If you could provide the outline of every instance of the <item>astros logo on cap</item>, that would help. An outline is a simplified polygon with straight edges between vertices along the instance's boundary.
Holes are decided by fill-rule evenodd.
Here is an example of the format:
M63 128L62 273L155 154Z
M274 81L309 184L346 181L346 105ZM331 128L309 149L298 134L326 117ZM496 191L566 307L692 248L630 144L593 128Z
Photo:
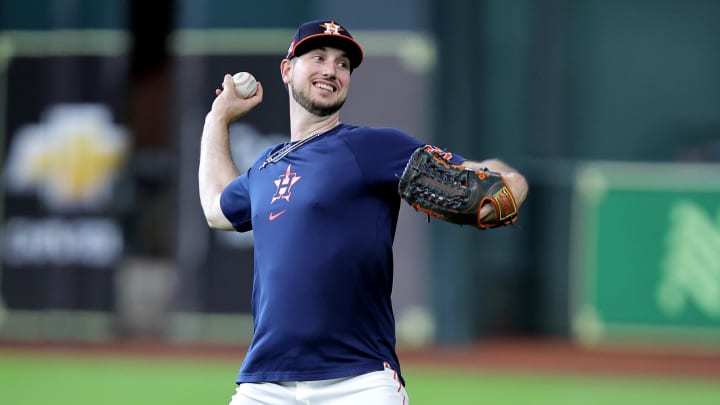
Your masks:
M324 33L336 35L340 35L340 31L344 31L344 29L339 25L338 25L333 21L329 22L331 23L326 23L320 24L321 27L325 29Z

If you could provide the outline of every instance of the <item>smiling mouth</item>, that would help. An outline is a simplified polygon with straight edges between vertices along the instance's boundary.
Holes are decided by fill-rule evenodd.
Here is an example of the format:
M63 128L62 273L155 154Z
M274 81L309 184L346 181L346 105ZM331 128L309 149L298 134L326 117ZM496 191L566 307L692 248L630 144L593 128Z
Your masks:
M318 88L332 92L334 92L336 91L335 87L325 83L316 83L313 85L317 88Z

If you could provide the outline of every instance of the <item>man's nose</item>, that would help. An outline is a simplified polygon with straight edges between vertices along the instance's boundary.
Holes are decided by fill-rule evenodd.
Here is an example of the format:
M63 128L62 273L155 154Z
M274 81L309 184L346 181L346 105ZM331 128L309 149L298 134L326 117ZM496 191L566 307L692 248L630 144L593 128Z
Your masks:
M322 71L323 75L331 77L335 77L336 68L335 64L332 62L327 62L323 64Z

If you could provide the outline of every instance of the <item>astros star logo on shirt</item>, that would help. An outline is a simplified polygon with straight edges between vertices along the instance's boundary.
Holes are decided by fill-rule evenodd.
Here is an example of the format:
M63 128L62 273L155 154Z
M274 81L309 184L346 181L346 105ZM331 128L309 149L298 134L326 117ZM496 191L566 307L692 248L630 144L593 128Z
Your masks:
M273 181L276 187L276 189L271 199L270 204L272 204L279 200L284 200L290 203L291 191L292 187L303 177L292 171L291 165L288 165L286 171ZM281 215L285 213L285 210L275 212L271 211L269 215L269 220L272 221Z

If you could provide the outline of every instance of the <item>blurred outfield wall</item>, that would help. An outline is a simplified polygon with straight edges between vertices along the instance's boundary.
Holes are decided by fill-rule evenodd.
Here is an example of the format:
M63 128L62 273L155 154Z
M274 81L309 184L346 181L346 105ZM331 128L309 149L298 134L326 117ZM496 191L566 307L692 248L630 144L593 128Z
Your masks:
M413 212L402 212L398 231L395 292L400 334L417 335L422 331L445 343L466 342L495 335L571 337L573 328L571 259L574 255L571 215L576 170L586 161L657 162L717 162L720 157L720 27L720 3L710 0L675 1L527 0L355 2L347 1L282 1L250 3L233 1L163 0L154 9L140 1L44 0L29 4L0 0L0 83L7 89L0 94L5 173L12 141L24 124L40 125L54 103L98 103L111 111L104 120L125 131L130 151L104 186L113 188L114 204L89 212L87 206L72 213L74 233L60 232L54 240L41 230L34 234L39 241L60 240L80 253L99 252L85 232L100 229L110 243L119 226L125 238L107 266L86 278L80 262L66 262L56 267L37 262L31 270L17 270L8 265L7 231L12 210L7 195L3 219L4 247L0 291L14 302L35 299L21 332L0 328L1 336L67 337L74 334L108 338L121 334L157 335L180 340L236 341L249 338L248 301L251 259L246 238L217 234L206 229L196 196L197 137L220 75L236 69L256 71L271 95L243 129L256 135L239 150L249 150L286 135L285 104L276 68L298 22L327 16L343 22L365 44L369 62L354 74L354 90L342 119L353 123L395 126L473 159L500 157L526 174L532 189L517 227L481 232L433 221L429 226ZM22 214L37 219L48 215L38 193L17 204L24 211L37 204L42 210ZM109 227L76 227L77 216L99 217L109 218ZM50 89L32 78L60 77ZM136 323L116 314L152 314ZM29 273L41 280L39 289L27 288ZM223 253L209 260L209 250L222 246ZM417 256L417 247L430 245L427 255ZM226 261L245 263L237 273Z

